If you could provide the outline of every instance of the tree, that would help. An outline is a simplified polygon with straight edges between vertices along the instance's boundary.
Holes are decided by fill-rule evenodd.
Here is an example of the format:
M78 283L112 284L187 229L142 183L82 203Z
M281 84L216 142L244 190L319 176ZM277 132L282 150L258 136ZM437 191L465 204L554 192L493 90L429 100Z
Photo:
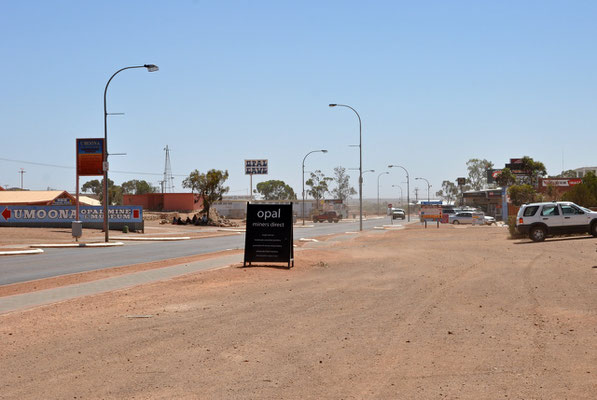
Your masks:
M81 190L81 192L88 193L86 192L91 192L96 195L101 195L103 191L103 178L101 182L99 180L95 179L90 181L89 181L82 185ZM109 185L113 185L114 182L109 179L108 181Z
M588 172L583 178L582 183L576 185L562 196L562 199L566 201L571 201L579 205L586 207L593 207L597 206L597 176L591 172Z
M498 185L502 187L508 187L516 183L516 177L511 171L509 168L505 168L496 176L495 180Z
M292 200L297 198L295 193L291 187L284 182L280 180L270 180L264 182L258 183L256 187L257 192L266 200Z
M317 201L318 201L324 198L325 194L329 192L328 182L334 179L326 176L319 170L314 171L316 172L310 172L310 178L304 183L311 188L306 192L310 195Z
M522 165L521 169L528 178L524 180L530 185L537 186L538 182L538 178L547 174L545 166L542 162L534 161L531 157L525 156L522 159Z
M154 193L158 190L153 186L145 180L128 180L130 181L123 182L121 186L124 194L133 194L137 195L149 193Z
M477 159L470 159L466 164L469 175L468 176L468 181L471 186L473 190L480 190L484 188L487 184L487 170L493 168L493 163L485 159L481 160Z
M183 180L183 187L187 188L191 188L192 192L197 192L201 197L203 201L203 209L209 218L209 210L212 204L221 200L223 195L229 191L229 187L222 186L229 176L228 170L224 171L212 169L205 174L201 173L197 170L192 171L188 177Z
M537 194L533 186L526 184L520 185L513 185L508 188L508 193L513 204L519 206L523 204L537 201Z
M87 182L81 186L81 191L85 193L90 192L98 196L99 200L103 205L103 187L104 179L100 181L96 179ZM122 204L122 197L123 191L122 186L114 185L114 181L108 179L108 194L109 192L110 205L118 205Z
M448 203L451 203L457 200L458 194L459 193L457 185L453 182L446 180L442 181L442 189L436 192L436 196L440 197Z
M555 177L562 178L576 178L577 176L576 172L573 170L565 170L567 171L563 171Z
M331 192L332 196L340 200L344 203L344 201L348 199L353 195L357 193L355 189L351 187L349 182L350 176L346 174L346 168L339 166L334 169L334 178L332 178L336 186Z

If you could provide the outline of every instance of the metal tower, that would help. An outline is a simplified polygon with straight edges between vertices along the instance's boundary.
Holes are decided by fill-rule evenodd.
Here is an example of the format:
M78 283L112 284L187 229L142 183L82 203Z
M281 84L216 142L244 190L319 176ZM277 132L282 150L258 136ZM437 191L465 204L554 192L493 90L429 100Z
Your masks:
M170 159L170 150L167 144L164 149L165 151L165 165L163 179L160 183L161 183L162 191L163 193L174 192L174 178L172 175Z

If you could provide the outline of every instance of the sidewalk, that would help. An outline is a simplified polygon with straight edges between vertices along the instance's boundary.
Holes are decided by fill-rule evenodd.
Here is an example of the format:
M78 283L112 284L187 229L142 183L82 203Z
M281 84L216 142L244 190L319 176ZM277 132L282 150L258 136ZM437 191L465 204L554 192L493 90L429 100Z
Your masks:
M138 285L150 283L200 271L212 269L242 262L243 254L233 254L185 264L149 270L78 284L0 298L0 314L67 300L84 296L128 288Z

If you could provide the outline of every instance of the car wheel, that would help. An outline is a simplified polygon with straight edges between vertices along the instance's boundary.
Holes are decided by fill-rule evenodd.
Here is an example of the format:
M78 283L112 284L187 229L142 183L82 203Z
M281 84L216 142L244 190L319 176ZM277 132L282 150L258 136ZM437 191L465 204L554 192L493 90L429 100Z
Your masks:
M453 223L455 225L457 225L461 223L457 220L454 220Z
M328 222L331 223L334 221L332 219L328 219Z
M593 221L593 223L591 224L590 233L593 235L591 236L597 237L597 221Z
M539 242L544 241L546 236L546 229L540 226L537 226L530 229L529 235L530 239L534 241L535 242Z
M339 220L335 220L332 222L337 223L339 222Z

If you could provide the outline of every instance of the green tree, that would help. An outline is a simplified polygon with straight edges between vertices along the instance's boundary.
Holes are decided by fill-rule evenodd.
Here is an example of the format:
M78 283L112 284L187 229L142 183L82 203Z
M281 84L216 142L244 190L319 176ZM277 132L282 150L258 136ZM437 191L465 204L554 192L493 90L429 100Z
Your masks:
M453 182L446 180L442 181L442 189L436 192L436 196L437 196L449 203L456 202L459 192L457 185Z
M329 192L329 187L328 183L334 178L327 177L319 170L310 173L310 178L304 183L311 188L307 190L307 193L313 197L317 202L324 198L325 194Z
M511 201L514 205L519 206L523 204L528 203L534 202L538 200L536 191L532 185L524 184L520 185L513 185L508 188L508 194L510 197Z
M90 192L96 195L101 195L103 191L103 178L101 182L99 180L95 179L90 181L89 181L82 185L81 190L81 192L86 193ZM109 179L108 181L109 185L113 185L115 183Z
M562 196L562 200L571 201L579 205L586 207L597 207L597 176L591 172L588 172L583 178L582 183L576 185Z
M259 194L266 200L293 200L297 198L295 193L291 187L284 182L280 180L268 180L270 181L261 182L257 184L256 189Z
M103 204L103 187L104 179L100 181L96 179L87 182L81 186L81 192L86 193L90 192L98 196L100 202ZM110 205L118 205L122 204L122 197L123 191L122 186L114 185L114 181L108 179L108 194L109 192Z
M351 187L349 182L350 176L346 174L346 168L339 166L334 169L334 177L332 178L336 186L331 192L332 196L337 199L341 200L343 203L347 200L353 195L357 193L355 189Z
M516 183L516 176L513 174L509 168L504 168L497 176L495 180L498 185L502 187L508 187Z
M197 192L201 197L203 201L203 209L209 217L209 211L212 204L221 200L223 195L229 191L229 187L224 186L224 182L228 179L229 175L228 170L224 171L213 169L204 174L196 170L192 171L188 177L184 179L182 185L186 188L191 188L192 192Z
M493 163L485 159L482 160L478 159L471 159L466 163L468 172L468 183L471 185L472 189L477 191L483 189L487 184L487 170L493 168Z
M576 172L573 170L565 170L567 171L563 171L555 177L562 178L576 178L577 176Z
M124 194L133 194L137 195L149 193L154 193L158 190L153 186L145 180L128 180L130 181L123 182L121 186Z
M522 166L521 168L527 177L523 180L530 185L537 186L539 177L543 177L547 174L545 165L542 162L534 161L531 157L525 156L522 159Z

